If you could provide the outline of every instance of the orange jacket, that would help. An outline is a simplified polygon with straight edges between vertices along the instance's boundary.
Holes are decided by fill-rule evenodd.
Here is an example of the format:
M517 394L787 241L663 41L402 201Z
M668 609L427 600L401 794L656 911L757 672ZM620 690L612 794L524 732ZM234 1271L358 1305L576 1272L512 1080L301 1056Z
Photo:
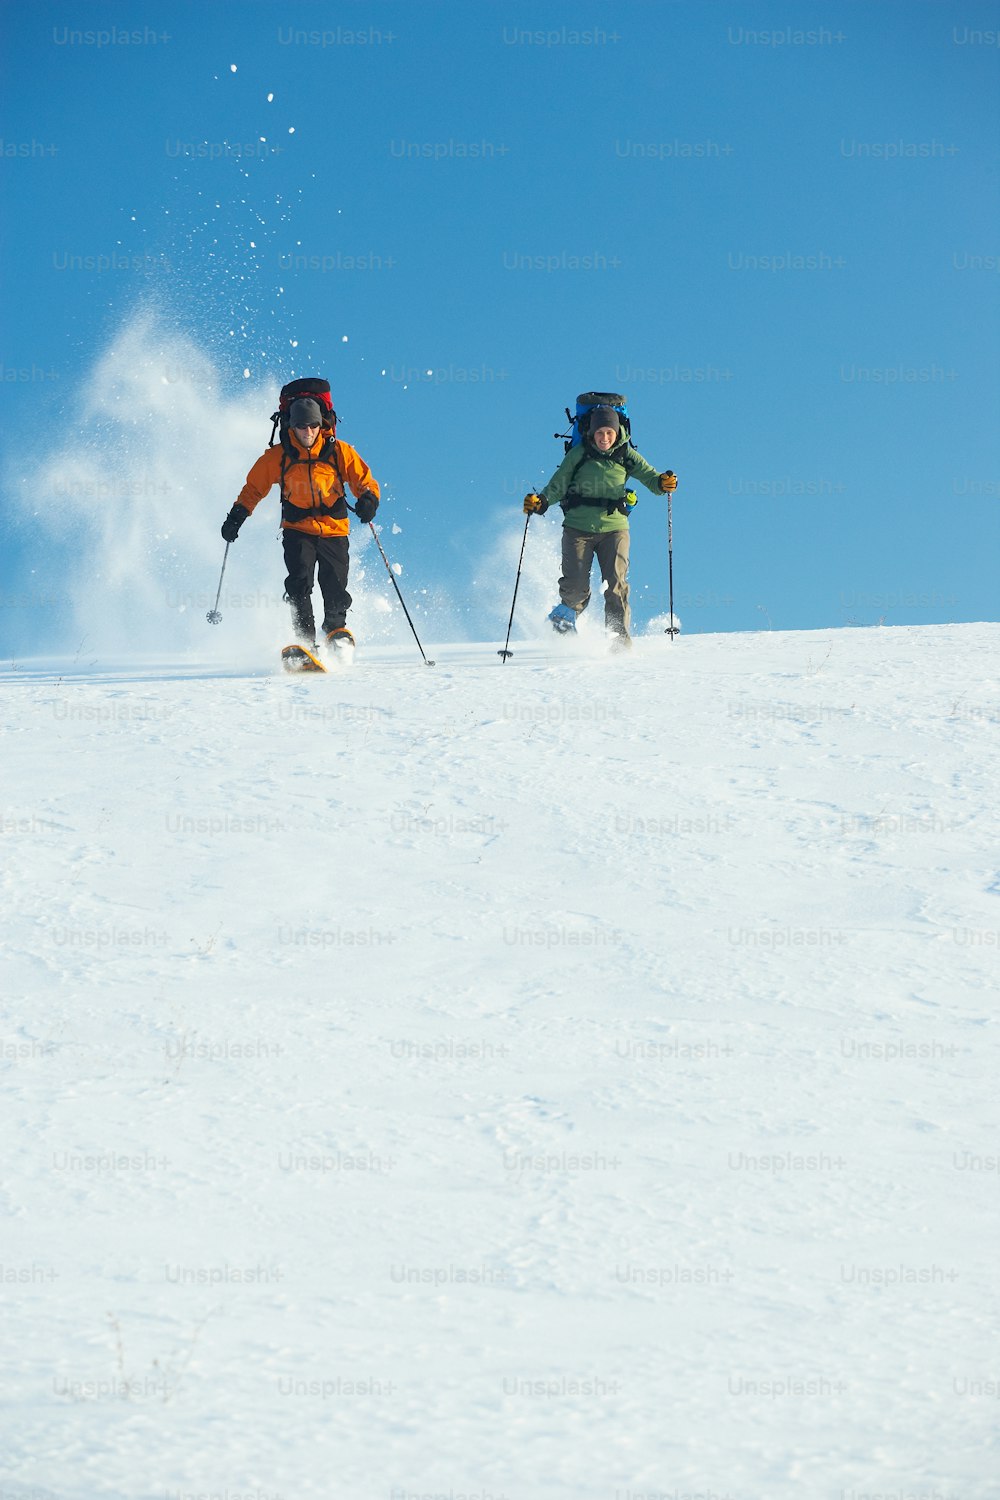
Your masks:
M290 428L288 438L293 460L280 444L269 448L252 467L237 501L250 513L277 482L282 484L282 528L323 536L347 535L350 523L345 496L345 481L356 498L366 489L379 498L379 487L368 467L353 448L339 440L335 441L325 459L319 458L329 435L322 429L311 449L306 451Z

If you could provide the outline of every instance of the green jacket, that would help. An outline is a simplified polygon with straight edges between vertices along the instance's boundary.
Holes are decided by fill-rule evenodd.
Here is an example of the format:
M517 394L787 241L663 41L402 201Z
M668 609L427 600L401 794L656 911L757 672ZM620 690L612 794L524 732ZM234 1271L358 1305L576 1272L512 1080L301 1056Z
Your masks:
M561 504L567 495L582 497L586 503L564 506L564 526L593 535L628 528L628 517L615 508L608 515L608 502L620 502L630 481L637 481L659 495L659 473L630 444L628 439L623 436L607 454L599 455L584 443L571 448L540 495L552 505Z

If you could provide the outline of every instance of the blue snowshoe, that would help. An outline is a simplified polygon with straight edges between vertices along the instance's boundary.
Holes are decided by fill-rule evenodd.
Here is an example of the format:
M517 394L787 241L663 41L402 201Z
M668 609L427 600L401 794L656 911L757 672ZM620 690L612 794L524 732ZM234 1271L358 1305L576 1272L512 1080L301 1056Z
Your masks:
M553 609L547 617L556 632L562 634L576 632L576 614L567 604L559 603Z

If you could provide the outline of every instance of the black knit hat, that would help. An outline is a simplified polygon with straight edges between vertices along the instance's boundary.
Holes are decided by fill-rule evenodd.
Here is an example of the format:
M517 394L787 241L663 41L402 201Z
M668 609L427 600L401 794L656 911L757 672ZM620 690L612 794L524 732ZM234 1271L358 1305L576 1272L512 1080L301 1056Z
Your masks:
M603 405L592 409L589 417L588 432L591 437L600 427L611 427L616 434L620 433L621 425L619 414L611 407Z
M322 413L318 402L308 397L301 397L292 401L289 410L289 427L296 428L318 426L322 426Z

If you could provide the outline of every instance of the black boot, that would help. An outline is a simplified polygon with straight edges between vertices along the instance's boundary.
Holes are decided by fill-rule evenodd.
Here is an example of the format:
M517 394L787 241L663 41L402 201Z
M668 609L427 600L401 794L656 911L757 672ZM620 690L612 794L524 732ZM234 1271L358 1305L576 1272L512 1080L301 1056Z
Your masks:
M295 638L311 650L316 650L315 619L310 595L294 596L286 594L285 598L291 608L293 631Z

